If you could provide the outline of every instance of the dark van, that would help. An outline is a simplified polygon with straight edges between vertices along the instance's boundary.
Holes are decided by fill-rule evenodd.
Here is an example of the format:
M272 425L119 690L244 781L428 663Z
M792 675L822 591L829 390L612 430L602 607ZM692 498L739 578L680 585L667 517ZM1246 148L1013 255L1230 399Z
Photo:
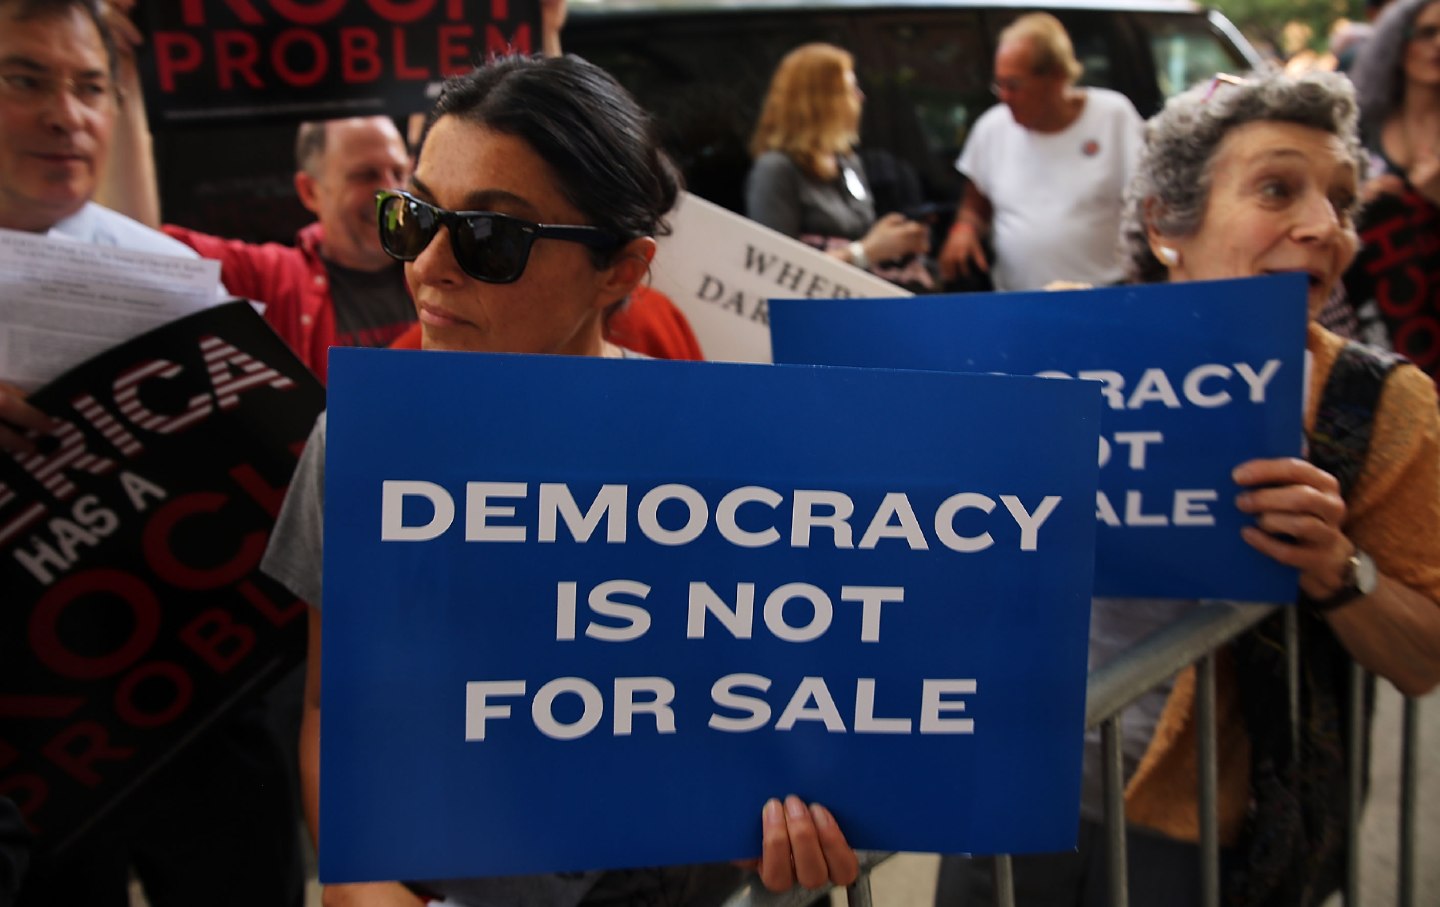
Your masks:
M1166 97L1218 71L1241 72L1263 65L1258 54L1224 16L1184 0L1003 3L952 0L889 2L854 0L728 2L724 0L607 0L589 3L572 0L563 40L566 49L606 68L628 87L662 125L665 142L694 192L732 210L743 211L743 181L749 166L748 141L775 65L788 50L810 41L827 41L851 51L866 99L861 143L879 209L940 214L941 228L961 191L961 178L953 167L973 123L996 100L989 89L997 33L1020 14L1038 9L1054 13L1067 27L1085 71L1081 82L1126 93L1144 117L1157 111Z

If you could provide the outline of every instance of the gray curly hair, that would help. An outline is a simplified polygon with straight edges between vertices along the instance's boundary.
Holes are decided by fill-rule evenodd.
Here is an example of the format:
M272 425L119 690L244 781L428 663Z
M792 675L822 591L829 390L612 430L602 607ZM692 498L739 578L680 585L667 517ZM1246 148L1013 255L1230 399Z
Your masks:
M1340 137L1362 177L1365 159L1357 133L1357 106L1352 85L1342 74L1315 71L1295 78L1275 71L1204 82L1169 100L1163 110L1147 123L1145 147L1136 173L1126 190L1119 242L1130 282L1163 282L1168 271L1151 251L1147 227L1167 236L1192 236L1200 229L1212 186L1214 155L1225 136L1236 126L1258 121L1288 122L1315 128Z
M1403 98L1405 83L1402 70L1409 30L1422 11L1440 0L1397 0L1386 7L1376 21L1371 35L1360 51L1351 74L1355 84L1361 112L1361 127L1364 135L1374 135L1391 112L1397 109Z

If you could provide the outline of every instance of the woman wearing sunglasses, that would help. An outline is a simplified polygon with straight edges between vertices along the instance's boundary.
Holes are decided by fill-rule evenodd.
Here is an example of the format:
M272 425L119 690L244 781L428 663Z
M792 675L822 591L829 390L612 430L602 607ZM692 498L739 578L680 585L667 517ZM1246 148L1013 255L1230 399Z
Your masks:
M603 339L604 320L646 276L666 214L676 200L678 181L673 167L654 143L648 118L618 84L601 70L574 57L504 59L448 82L427 125L408 191L382 191L377 198L381 240L389 254L406 262L405 272L421 323L423 349L619 357L631 355ZM708 904L721 902L738 880L738 870L723 865L414 883L397 882L331 886L324 891L326 905L421 905L429 898L459 905L574 905L586 903ZM321 416L294 478L262 567L312 606L305 699L300 744L305 815L313 836L318 825L321 556L325 419ZM772 890L854 881L858 861L828 811L792 798L763 805L760 876Z

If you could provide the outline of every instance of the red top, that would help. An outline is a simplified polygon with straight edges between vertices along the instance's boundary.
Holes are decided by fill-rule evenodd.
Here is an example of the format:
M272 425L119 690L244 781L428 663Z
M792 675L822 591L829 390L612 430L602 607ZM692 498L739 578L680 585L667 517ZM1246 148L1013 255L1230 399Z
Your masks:
M630 350L660 359L702 360L703 353L690 325L678 308L663 293L641 285L632 292L630 302L610 319L606 332L607 339ZM421 329L418 322L393 342L391 349L421 349Z

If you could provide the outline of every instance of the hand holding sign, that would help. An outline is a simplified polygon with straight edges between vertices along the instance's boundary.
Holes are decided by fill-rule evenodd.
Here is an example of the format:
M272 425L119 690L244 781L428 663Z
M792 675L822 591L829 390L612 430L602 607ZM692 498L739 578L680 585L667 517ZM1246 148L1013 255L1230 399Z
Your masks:
M319 748L321 879L339 882L381 878L478 880L558 871L706 863L754 855L767 888L850 882L857 869L850 846L888 850L1053 850L1073 843L1093 532L1099 394L1092 383L909 372L762 368L554 357L454 356L338 349L332 352L328 443L324 450L323 747ZM661 440L650 429L656 416L733 398ZM932 777L949 772L1012 782L934 789ZM312 475L286 507L318 507L322 476ZM455 398L394 392L413 387L467 387ZM319 540L291 540L281 519L280 550L313 551ZM884 425L834 443L836 424ZM972 426L999 426L980 444Z
M771 891L785 891L797 884L812 889L823 887L827 882L842 886L852 884L858 876L858 859L828 809L815 802L808 806L796 795L788 795L783 802L773 798L765 804L762 814L763 852L756 868L764 885Z
M1301 592L1317 600L1327 599L1344 586L1344 572L1356 548L1342 531L1347 509L1336 477L1314 465L1298 458L1253 459L1235 468L1235 482L1249 489L1237 497L1237 507L1243 512L1257 515L1256 526L1243 526L1240 533L1253 548L1285 565L1299 568Z
M0 450L12 453L34 453L35 444L21 432L26 429L42 434L50 432L54 426L52 420L42 412L28 403L24 391L10 384L0 381Z

